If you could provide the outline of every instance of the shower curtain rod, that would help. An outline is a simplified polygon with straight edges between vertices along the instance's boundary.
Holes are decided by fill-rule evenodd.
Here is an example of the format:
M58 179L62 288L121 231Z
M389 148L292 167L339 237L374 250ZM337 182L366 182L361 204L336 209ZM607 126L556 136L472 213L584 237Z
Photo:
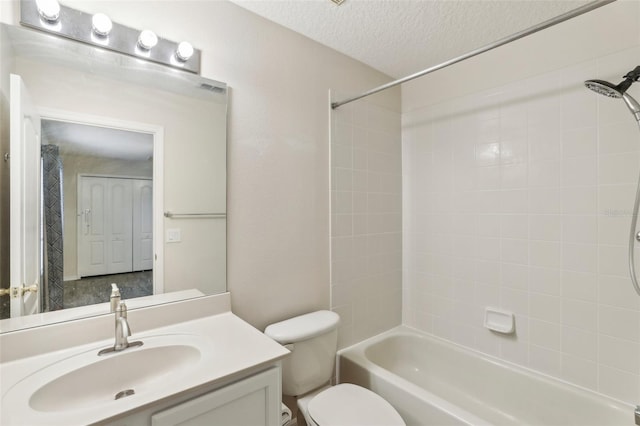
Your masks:
M442 63L397 80L385 84L356 96L341 101L330 103L333 110L343 105L360 99L407 82L435 71L441 69L491 50L565 21L596 9L617 0L597 0L533 26L487 45Z

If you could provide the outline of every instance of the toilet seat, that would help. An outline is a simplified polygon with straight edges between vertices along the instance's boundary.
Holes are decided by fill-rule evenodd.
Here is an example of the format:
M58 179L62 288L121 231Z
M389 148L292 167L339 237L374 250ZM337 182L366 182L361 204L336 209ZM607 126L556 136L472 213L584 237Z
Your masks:
M336 426L340 425L359 426L367 426L382 425L386 426L405 425L404 421L393 407L384 399L368 389L352 384L345 383L330 387L316 395L308 404L308 413L312 420L319 426Z

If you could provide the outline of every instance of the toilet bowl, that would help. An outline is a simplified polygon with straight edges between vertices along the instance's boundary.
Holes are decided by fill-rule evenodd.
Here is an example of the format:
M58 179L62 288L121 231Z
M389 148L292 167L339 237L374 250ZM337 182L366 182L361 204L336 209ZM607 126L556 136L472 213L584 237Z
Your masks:
M299 411L304 417L309 426L395 426L405 425L404 421L391 404L375 393L363 387L347 383L329 386L334 367L337 344L337 329L340 317L332 311L318 311L296 317L270 325L265 330L265 334L291 350L290 356L283 361L282 382L284 395L297 397Z

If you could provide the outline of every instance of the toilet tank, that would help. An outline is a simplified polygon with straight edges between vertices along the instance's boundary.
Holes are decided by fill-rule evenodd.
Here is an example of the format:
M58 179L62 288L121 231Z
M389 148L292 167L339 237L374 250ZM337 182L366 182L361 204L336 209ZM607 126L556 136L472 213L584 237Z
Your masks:
M337 346L337 329L339 322L339 317L336 313L329 311L317 311L270 325L265 330L265 334L289 349L292 353L283 360L282 378L283 394L289 396L297 396L305 394L329 382L333 371Z

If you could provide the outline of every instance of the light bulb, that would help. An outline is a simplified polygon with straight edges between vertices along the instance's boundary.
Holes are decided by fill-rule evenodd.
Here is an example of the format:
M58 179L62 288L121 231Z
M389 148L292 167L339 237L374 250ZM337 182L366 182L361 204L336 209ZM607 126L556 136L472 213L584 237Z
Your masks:
M139 47L145 50L149 50L153 48L158 43L158 38L154 32L149 30L143 30L140 34L138 39L138 43Z
M58 21L60 14L60 5L57 0L36 0L36 4L39 15L45 20L49 22L54 22Z
M96 35L104 37L108 36L113 26L112 22L108 16L102 13L98 13L93 15L92 20L92 30Z
M176 56L180 61L185 62L193 56L194 50L193 46L188 42L184 41L180 43L179 44L176 51Z

